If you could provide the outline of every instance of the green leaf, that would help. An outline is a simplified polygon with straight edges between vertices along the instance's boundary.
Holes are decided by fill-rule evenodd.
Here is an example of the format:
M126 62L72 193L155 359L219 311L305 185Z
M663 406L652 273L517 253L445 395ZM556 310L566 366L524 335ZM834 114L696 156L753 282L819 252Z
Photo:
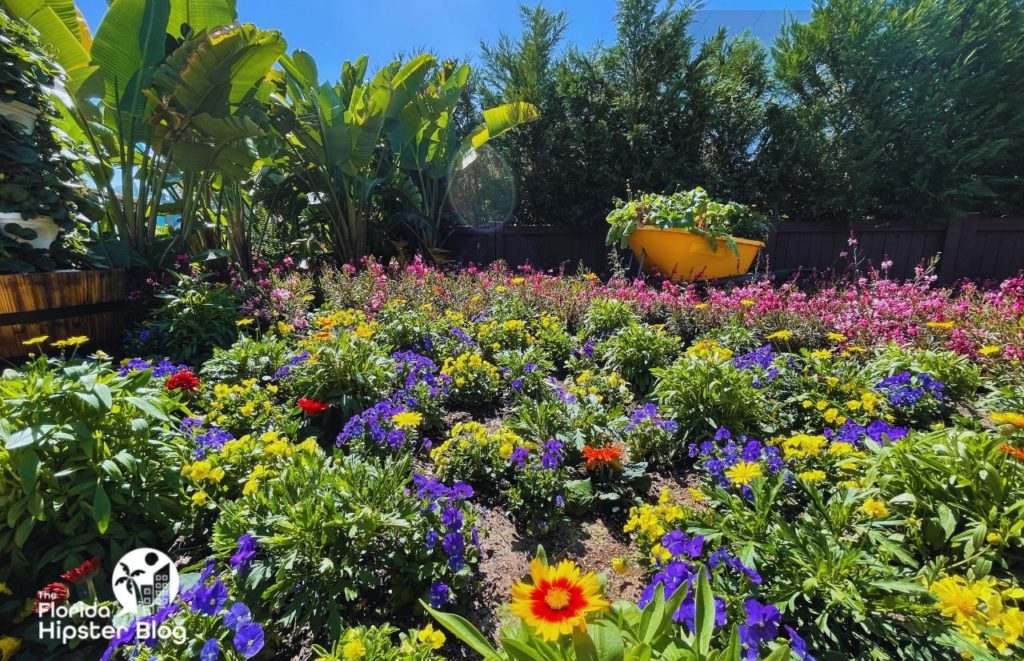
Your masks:
M575 656L578 661L598 661L598 654L596 646L594 642L586 631L581 631L577 628L574 628L572 634L572 640Z
M714 595L705 571L700 571L695 596L696 607L695 620L695 632L694 647L699 655L706 655L709 650L714 631L715 613Z
M490 140L522 124L534 121L540 118L540 111L531 104L523 102L514 102L488 109L483 111L483 124L469 137L469 146L480 148Z
M945 534L945 538L948 539L954 534L957 523L956 517L948 506L944 504L939 504L937 510L940 524Z
M52 49L58 62L69 74L77 70L87 68L90 59L89 50L91 39L84 21L70 0L6 0L4 3L13 15L24 20L38 31L42 41Z
M106 532L110 521L112 509L110 500L102 485L98 483L95 490L92 508L92 516L97 525L98 531L102 534Z
M105 85L104 101L108 107L118 109L130 115L141 116L146 103L141 91L148 87L153 70L166 57L165 39L170 13L170 0L116 0L109 8L96 34L92 49L92 62L100 67Z
M152 417L162 421L169 421L168 415L150 401L141 397L132 396L126 397L126 401L139 409L144 413Z
M172 0L167 28L167 32L176 37L181 37L181 24L186 24L190 26L194 33L228 25L234 22L237 18L236 0Z
M497 657L497 653L487 640L485 636L469 622L458 615L436 611L421 601L422 607L443 626L461 641L486 659L492 659Z
M22 548L35 525L36 520L33 518L27 518L19 525L15 532L15 539L14 537L15 544L18 548Z
M29 427L15 432L8 437L5 446L8 451L12 451L26 447L36 445L46 438L55 427L54 425L38 425L40 426Z
M23 492L26 494L30 493L34 488L38 479L41 462L39 455L34 450L30 449L21 453L16 456L17 469Z
M597 622L589 625L587 631L596 649L598 661L623 661L625 653L625 644L620 629L608 622Z
M787 661L790 657L790 648L788 644L784 644L773 650L768 656L764 657L763 661Z

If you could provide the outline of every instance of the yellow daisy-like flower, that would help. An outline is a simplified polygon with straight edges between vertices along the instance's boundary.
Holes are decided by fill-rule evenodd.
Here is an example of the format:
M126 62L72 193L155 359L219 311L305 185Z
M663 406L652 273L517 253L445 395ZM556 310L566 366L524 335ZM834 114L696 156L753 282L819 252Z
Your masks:
M943 615L953 619L956 624L961 626L975 619L979 614L979 599L963 577L959 576L946 576L934 582L929 586L929 590L938 600L938 608Z
M1008 412L993 412L991 415L992 420L996 423L1012 426L1018 428L1024 428L1024 413Z
M433 650L438 650L444 645L446 638L442 632L434 629L431 624L427 624L417 635L417 639L422 643L428 643Z
M23 345L28 346L33 346L38 345L43 343L50 338L48 335L43 335L31 338L22 342Z
M556 641L560 636L570 634L575 627L582 631L586 628L585 619L587 614L607 610L610 604L602 596L597 577L592 573L582 574L580 568L570 561L565 560L552 567L535 558L530 565L532 584L520 581L512 585L512 599L511 612L534 630L544 641Z
M71 347L76 347L88 342L89 338L86 336L74 336L63 340L59 340L52 343L52 346L60 348Z
M205 491L197 491L191 498L192 502L199 507L203 507L208 501L208 496Z
M252 325L256 321L251 318L243 318L245 319L240 319L236 321L236 326L241 327L246 327Z
M824 471L818 470L811 470L799 473L797 477L801 480L812 483L818 483L824 481L826 478Z
M403 411L392 416L392 422L397 429L414 428L421 424L424 416L419 412Z
M735 485L744 485L748 484L755 479L764 475L760 463L741 461L736 464L725 471L726 477Z
M926 326L933 329L951 329L954 325L954 321L931 321L926 323Z
M816 350L811 352L811 356L815 359L822 360L827 359L832 357L832 352L829 350L823 350Z
M860 509L862 513L874 518L883 518L889 515L889 511L885 503L869 497L862 505Z
M1002 351L1002 347L995 345L987 345L982 347L977 351L980 355L985 357L997 355Z
M767 336L767 340L781 340L783 341L791 339L793 335L793 332L788 330L779 330Z
M830 341L837 342L843 342L847 340L846 336L840 333L836 332L829 332L826 336Z

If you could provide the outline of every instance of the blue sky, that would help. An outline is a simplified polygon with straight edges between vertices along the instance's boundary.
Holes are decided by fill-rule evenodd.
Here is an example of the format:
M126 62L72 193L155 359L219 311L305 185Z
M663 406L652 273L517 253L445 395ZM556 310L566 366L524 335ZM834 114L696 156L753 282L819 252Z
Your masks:
M444 57L477 58L481 41L493 42L501 31L514 35L520 32L518 1L509 0L237 0L240 19L260 27L280 30L287 41L289 51L299 48L309 51L317 60L321 77L335 79L343 61L368 54L372 70L399 53L428 49ZM788 15L800 20L808 18L811 0L708 0L694 21L693 32L700 39L723 25L736 32L749 29L764 41L773 38ZM613 42L615 0L545 0L542 4L553 11L566 10L569 20L566 41L584 49L599 41ZM79 5L94 32L99 24L108 0L79 0Z

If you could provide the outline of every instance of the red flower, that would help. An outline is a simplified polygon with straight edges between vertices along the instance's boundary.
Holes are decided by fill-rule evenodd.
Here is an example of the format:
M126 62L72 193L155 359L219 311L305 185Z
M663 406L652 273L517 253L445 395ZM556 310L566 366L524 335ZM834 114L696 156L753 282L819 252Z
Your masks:
M58 582L54 582L43 587L37 594L35 606L35 614L40 615L45 611L53 609L67 601L69 597L69 589L64 583ZM44 608L45 604L49 604L49 608Z
M192 393L200 387L201 383L198 377L189 370L183 369L167 379L166 384L167 390L171 391L180 389Z
M1024 449L1018 448L1013 447L1007 444L1003 444L999 447L1001 452L1008 454L1021 461L1024 461Z
M621 467L623 452L620 446L607 444L602 448L595 448L588 446L584 446L582 450L588 470L605 466L610 466L616 468Z
M310 416L320 414L326 412L330 407L329 403L319 401L306 398L299 398L297 401L297 405L301 408L303 412Z
M78 584L92 577L101 567L101 559L97 556L85 561L78 566L62 574L61 578L73 584Z

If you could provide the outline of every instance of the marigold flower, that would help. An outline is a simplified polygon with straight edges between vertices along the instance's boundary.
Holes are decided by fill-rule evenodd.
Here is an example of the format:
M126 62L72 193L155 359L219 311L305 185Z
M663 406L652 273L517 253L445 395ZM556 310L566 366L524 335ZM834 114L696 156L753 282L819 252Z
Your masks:
M168 391L181 390L191 393L195 392L201 385L199 378L189 370L183 368L167 380L165 386Z
M860 509L864 514L874 518L883 518L889 515L889 511L885 503L869 497L862 505Z
M999 447L1000 451L1013 457L1021 461L1024 461L1024 449L1014 447L1007 444L1003 444Z
M67 571L61 575L62 579L73 584L78 584L92 577L101 568L101 560L97 555L85 561L76 567Z
M69 338L53 342L52 346L60 348L69 347L76 347L88 342L89 338L86 336L74 336Z
M597 577L592 573L583 574L575 563L565 560L552 567L535 558L530 565L532 584L520 581L512 585L512 599L511 612L537 633L543 640L554 641L563 635L570 634L574 628L585 630L585 618L588 613L605 611L609 608L609 603L603 599Z
M330 407L329 403L319 401L307 398L299 398L296 403L304 413L311 416L321 414L327 411Z
M23 341L22 344L26 346L32 346L44 343L50 337L47 335L42 335Z
M600 468L604 466L610 466L616 468L621 467L623 452L621 447L611 444L607 444L602 448L595 448L585 445L582 450L586 463L588 469Z

